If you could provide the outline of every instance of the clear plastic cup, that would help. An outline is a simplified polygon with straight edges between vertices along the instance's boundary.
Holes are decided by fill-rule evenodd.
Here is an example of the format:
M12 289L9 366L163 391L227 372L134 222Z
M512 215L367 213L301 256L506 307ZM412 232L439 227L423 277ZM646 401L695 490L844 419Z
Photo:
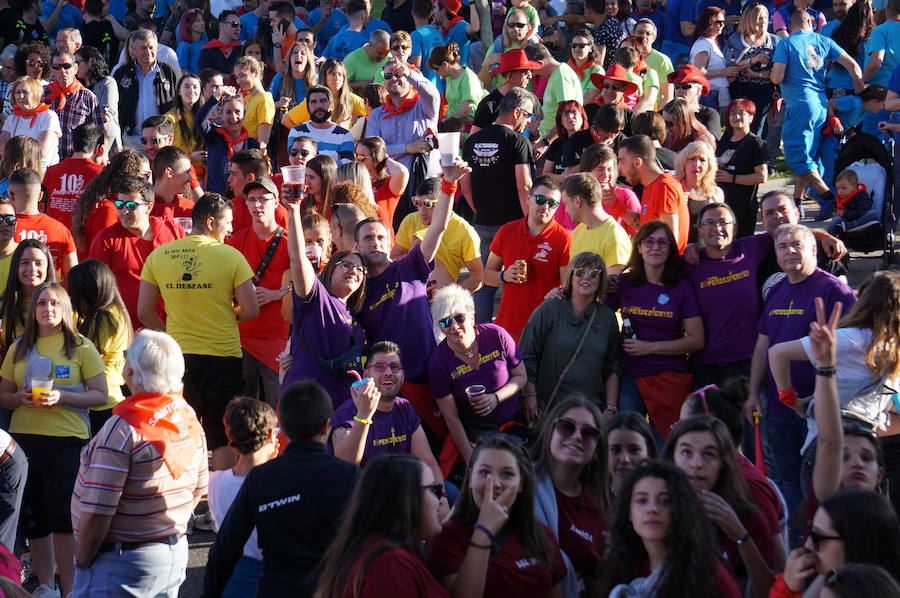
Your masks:
M53 380L45 378L31 378L31 386L32 400L37 403L45 403L46 399L43 395L49 394L49 393L53 388Z
M288 197L291 202L302 200L304 191L306 166L302 165L286 166L281 168L284 189L288 191Z
M473 385L466 388L465 391L471 405L475 403L474 402L486 393L486 387L483 385Z
M449 133L438 133L437 135L441 165L444 166L452 166L455 159L459 154L460 136L460 132L453 132Z
M188 217L175 217L174 220L177 225L181 227L185 231L186 235L190 235L192 231L192 218Z

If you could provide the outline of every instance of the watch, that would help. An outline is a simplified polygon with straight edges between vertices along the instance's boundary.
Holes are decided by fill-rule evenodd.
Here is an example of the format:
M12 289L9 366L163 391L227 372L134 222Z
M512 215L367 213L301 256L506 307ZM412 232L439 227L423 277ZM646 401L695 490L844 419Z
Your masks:
M291 291L293 287L291 282L289 282L279 288L280 296L283 297Z

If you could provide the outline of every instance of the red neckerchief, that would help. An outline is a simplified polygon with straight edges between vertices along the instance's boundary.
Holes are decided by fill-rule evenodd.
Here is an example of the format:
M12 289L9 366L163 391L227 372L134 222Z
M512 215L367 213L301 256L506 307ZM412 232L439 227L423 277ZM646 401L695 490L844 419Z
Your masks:
M388 96L382 106L383 110L383 118L386 119L410 110L417 102L419 98L419 94L415 89L411 88L407 95L402 101L399 106L394 107L391 96Z
M445 38L451 29L458 23L464 20L460 15L456 15L448 24L446 28L442 28L442 32Z
M627 94L623 94L622 98L615 104L624 110L629 108L625 104L624 100ZM595 105L601 106L605 105L602 97L600 95L595 101Z
M23 118L30 118L31 120L29 126L33 126L35 122L37 115L50 109L50 104L40 103L34 110L27 111L14 104L13 109L15 114Z
M211 48L209 49L218 48L226 58L229 56L228 50L232 48L240 46L240 42L236 41L225 43L218 39L214 39L206 44L202 48L204 49Z
M224 127L217 127L216 130L218 134L222 137L226 144L227 148L227 155L229 159L234 155L234 145L246 141L249 137L249 131L242 126L240 134L236 138L232 139Z
M635 18L637 21L640 17L653 14L656 12L653 8L649 10L645 11L634 11L632 14L632 18Z
M113 408L113 414L119 416L135 429L141 437L152 445L161 455L173 478L178 478L183 473L197 453L197 448L202 442L201 429L194 412L179 392L170 394L148 393L138 393L125 399Z
M56 80L51 81L47 87L49 93L45 96L46 103L51 104L54 99L60 100L56 109L58 111L63 109L66 103L65 95L76 92L84 88L80 81L76 79L67 88L63 89Z
M595 65L589 60L585 62L585 66L579 67L575 62L573 58L571 58L566 62L576 73L580 81L584 79L585 73L588 69Z
M844 196L837 194L836 199L837 208L843 209L858 193L867 191L866 185L859 183L856 189L855 189L848 194Z

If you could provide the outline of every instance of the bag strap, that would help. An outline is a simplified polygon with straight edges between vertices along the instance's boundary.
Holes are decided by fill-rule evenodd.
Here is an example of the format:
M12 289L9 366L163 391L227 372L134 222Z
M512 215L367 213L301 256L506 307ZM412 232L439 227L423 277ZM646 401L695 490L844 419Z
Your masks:
M553 403L564 379L568 372L574 364L582 349L597 312L599 310L597 305L592 312L585 328L580 337L577 345L573 353L568 362L560 374L546 405L544 410L548 410Z
M253 278L254 285L258 285L261 278L267 269L284 234L285 230L283 227L279 226L274 235L272 240L269 244L267 250L257 268Z

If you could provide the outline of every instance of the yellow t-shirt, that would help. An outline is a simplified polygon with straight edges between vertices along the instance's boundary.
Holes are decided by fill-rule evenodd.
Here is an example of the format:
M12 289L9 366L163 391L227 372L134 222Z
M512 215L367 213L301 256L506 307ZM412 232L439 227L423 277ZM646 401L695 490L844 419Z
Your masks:
M304 100L299 104L287 112L287 116L290 120L293 126L309 121L310 117L306 100ZM366 113L364 100L356 94L350 93L351 107L351 113L353 117L365 117ZM346 129L350 130L352 119L348 119L336 124Z
M53 361L54 385L66 386L80 384L86 380L104 372L104 365L97 350L88 338L81 336L81 344L76 347L73 358L67 359L63 350L63 334L59 333L48 337L38 337L35 348L39 354ZM57 437L75 437L86 439L90 438L90 431L87 423L83 417L69 408L59 405L46 408L42 407L34 408L20 405L13 412L9 431L13 433L32 434ZM0 377L6 380L15 382L19 389L31 386L29 381L24 380L28 361L26 357L17 362L13 362L16 346L22 339L18 339L9 350L0 369Z
M0 288L5 289L7 282L11 263L12 253L8 254L10 255L4 257L0 257Z
M480 252L480 239L472 226L454 212L451 218L437 251L436 258L443 263L451 277L456 281L460 271L467 262L481 257ZM395 238L397 244L407 249L411 249L413 238L423 239L427 227L423 223L417 211L406 216L400 226Z
M165 114L166 118L173 124L174 129L173 146L177 147L190 154L205 148L205 144L199 135L195 136L194 142L190 143L188 139L182 134L181 128L178 123L174 108ZM183 116L184 122L189 131L194 129L194 115L190 112L185 112Z
M183 353L214 356L241 357L242 353L236 316L231 306L235 288L252 278L254 274L243 255L237 250L205 235L192 235L157 247L147 258L141 274L142 280L157 286L163 299L167 315L166 330L179 344Z
M106 324L101 327L100 334L101 342L98 348L105 367L105 372L108 388L108 400L105 405L93 408L95 410L103 410L112 408L124 399L121 388L125 383L123 375L125 360L125 355L129 342L129 331L123 319L123 315L117 309L112 309L110 313L114 321L112 325Z
M577 226L573 233L570 249L570 260L579 253L587 251L597 254L602 258L607 268L618 265L627 265L631 252L632 244L627 232L614 220L610 218L594 229L590 230L582 223Z
M260 124L273 124L275 115L275 105L272 96L268 91L260 92L255 95L244 96L245 112L244 126L252 137L263 143L268 143L269 139L259 139L258 129Z

